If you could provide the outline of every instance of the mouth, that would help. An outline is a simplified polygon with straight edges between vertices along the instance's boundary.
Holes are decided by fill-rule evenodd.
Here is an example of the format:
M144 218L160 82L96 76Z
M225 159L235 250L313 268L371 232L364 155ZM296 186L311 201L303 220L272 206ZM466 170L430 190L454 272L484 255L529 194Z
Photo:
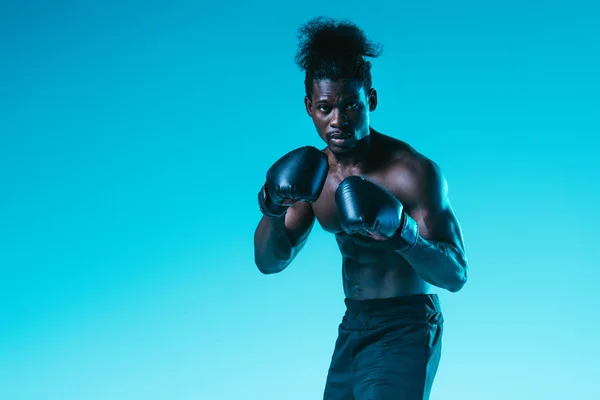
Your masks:
M336 145L341 145L347 142L351 139L353 138L353 134L350 132L334 132L329 134L329 141Z

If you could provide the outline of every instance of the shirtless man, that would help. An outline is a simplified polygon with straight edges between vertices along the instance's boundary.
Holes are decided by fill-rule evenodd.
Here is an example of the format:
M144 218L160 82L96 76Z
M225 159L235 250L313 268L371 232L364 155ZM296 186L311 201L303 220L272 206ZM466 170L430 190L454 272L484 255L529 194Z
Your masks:
M274 163L267 173L266 182L259 192L258 201L263 215L256 230L254 240L256 265L263 274L280 273L292 262L305 243L316 219L323 229L335 235L343 260L342 269L346 311L340 325L324 391L324 400L349 400L428 399L440 360L443 319L438 297L431 288L458 292L467 281L467 263L460 226L449 202L447 184L439 167L432 161L405 143L375 130L370 126L370 115L377 107L377 94L371 83L370 63L364 58L379 56L381 48L367 39L363 31L351 22L339 22L322 17L311 20L301 28L296 62L305 72L305 107L326 147L322 151L309 146L291 151Z

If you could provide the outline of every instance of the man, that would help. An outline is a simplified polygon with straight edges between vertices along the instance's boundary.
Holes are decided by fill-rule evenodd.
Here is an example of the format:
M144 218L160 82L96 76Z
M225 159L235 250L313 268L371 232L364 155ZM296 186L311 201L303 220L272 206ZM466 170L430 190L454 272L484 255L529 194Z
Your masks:
M343 260L343 282L346 310L340 326L324 390L325 400L345 400L428 399L440 360L443 319L437 294L432 293L432 286L457 293L467 281L467 264L461 230L448 198L447 184L439 167L432 161L405 143L375 130L370 124L370 115L377 107L377 94L371 83L370 63L364 58L380 56L381 48L368 40L362 30L350 22L338 22L322 17L311 20L300 29L300 43L295 61L305 72L305 107L326 147L322 151L309 146L294 150L280 158L267 172L266 182L259 193L258 202L263 215L255 232L255 263L263 274L280 273L292 262L305 243L316 219L322 228L335 235Z

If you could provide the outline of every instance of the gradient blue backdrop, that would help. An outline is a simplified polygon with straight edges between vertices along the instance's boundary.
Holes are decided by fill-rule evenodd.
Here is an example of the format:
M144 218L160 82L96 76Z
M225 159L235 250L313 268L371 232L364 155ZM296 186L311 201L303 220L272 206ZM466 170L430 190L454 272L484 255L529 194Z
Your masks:
M595 2L511 1L340 2L281 4L275 1L223 3L201 1L133 2L79 0L69 2L3 1L0 10L0 396L1 400L169 400L208 399L304 400L320 398L343 307L339 257L334 240L317 226L303 251L285 273L263 277L253 264L252 235L260 216L255 199L267 168L283 153L305 144L322 146L303 108L303 74L293 65L297 26L316 15L352 19L386 48L372 69L381 104L371 119L375 128L406 141L441 165L449 181L451 198L464 231L471 269L468 285L459 294L440 292L447 321L443 355L432 400L579 399L600 398L599 372L598 273L600 86L600 14Z

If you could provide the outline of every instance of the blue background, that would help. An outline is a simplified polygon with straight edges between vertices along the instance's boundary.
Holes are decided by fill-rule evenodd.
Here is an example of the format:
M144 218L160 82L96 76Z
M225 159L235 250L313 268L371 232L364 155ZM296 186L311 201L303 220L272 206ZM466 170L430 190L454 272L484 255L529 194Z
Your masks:
M0 20L0 399L55 400L320 399L343 307L340 262L334 239L317 227L295 263L280 275L262 276L253 264L252 236L260 216L255 197L270 164L293 147L322 144L303 108L303 75L293 63L297 28L314 15L351 19L386 48L373 67L374 85L379 91L379 107L372 116L373 127L408 142L441 165L449 183L451 199L463 228L471 268L469 284L457 295L440 291L446 322L443 356L431 399L588 399L600 396L598 380L598 273L600 86L600 28L598 3L573 1L342 2L280 4L274 1L223 3L201 1L131 2L81 0L68 2L1 2Z

